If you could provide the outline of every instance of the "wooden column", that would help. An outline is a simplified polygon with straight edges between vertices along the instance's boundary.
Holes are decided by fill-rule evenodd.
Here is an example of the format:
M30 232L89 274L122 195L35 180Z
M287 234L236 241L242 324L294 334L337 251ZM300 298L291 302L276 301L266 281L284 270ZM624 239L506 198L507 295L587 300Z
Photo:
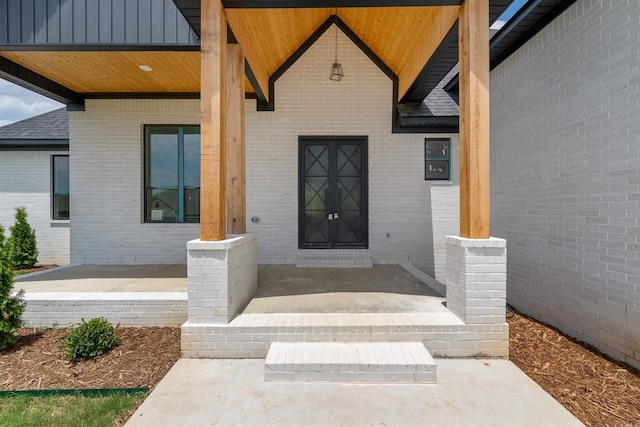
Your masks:
M467 238L480 239L490 238L490 133L489 62L489 0L465 0L461 6L459 19L460 105L460 235Z
M226 236L226 163L225 132L226 116L225 106L226 82L226 42L227 28L224 8L220 0L201 0L201 180L200 239L204 241L224 240Z
M242 234L246 233L246 191L245 168L245 111L244 88L244 58L241 46L237 44L228 44L227 49L227 73L226 108L228 118L226 130L227 136L227 233Z

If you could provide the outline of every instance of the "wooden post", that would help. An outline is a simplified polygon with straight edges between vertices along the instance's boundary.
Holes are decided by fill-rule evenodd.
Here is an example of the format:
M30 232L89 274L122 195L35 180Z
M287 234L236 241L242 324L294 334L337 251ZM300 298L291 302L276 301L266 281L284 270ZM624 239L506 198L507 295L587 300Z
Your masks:
M490 59L489 52L489 0L466 0L461 4L459 22L460 105L460 237L479 239L490 238L490 108L489 85L490 81L489 68Z
M226 82L226 37L227 33L225 13L221 0L201 0L201 194L200 217L200 239L204 241L224 240L226 236L226 163L225 132L226 116L225 106Z
M241 46L237 44L227 44L227 73L226 110L228 115L227 132L227 233L240 234L246 233L246 191L245 168L245 127L244 74L244 58Z

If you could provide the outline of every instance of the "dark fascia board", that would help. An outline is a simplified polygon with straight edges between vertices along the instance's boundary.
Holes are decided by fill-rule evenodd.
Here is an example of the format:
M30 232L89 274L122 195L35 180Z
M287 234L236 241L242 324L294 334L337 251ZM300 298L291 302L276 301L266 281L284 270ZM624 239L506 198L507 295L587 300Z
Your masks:
M578 0L530 0L499 30L491 40L490 46L491 52L491 61L490 68L492 70L505 60L556 18L563 12ZM455 75L445 86L444 89L449 92L458 92L459 75ZM547 13L540 19L536 19L530 18L529 13L541 7L548 9Z
M200 92L107 92L101 93L83 93L82 95L87 99L200 99ZM68 109L70 111L76 111L74 110Z
M29 139L0 139L0 151L69 151L69 139L55 140L51 140L37 139L33 140Z
M458 116L453 117L424 117L419 120L404 124L397 130L393 133L414 134L448 134L459 133L459 125Z
M255 91L254 95L257 100L259 105L268 105L267 95L263 92L254 73L246 59L245 60L245 76L249 81Z
M577 0L531 0L497 33L492 41L491 69L496 67L565 11L574 4ZM546 6L549 11L540 19L527 19L529 13L541 6ZM514 40L508 40L510 34L516 39ZM519 33L519 36L513 36L515 33Z
M18 45L4 44L0 44L0 51L39 51L53 51L57 52L64 51L101 52L113 51L124 52L130 52L147 51L151 52L166 51L200 51L200 45L198 44L139 44L77 44L50 43L46 44L22 44Z
M393 113L393 133L459 133L459 118L457 115L453 116L435 116L422 110L423 103L411 103L394 106Z
M0 77L13 83L19 85L37 93L62 103L72 103L80 105L84 105L84 97L76 92L22 66L6 58L0 56Z
M260 111L274 111L275 107L274 96L275 81L285 73L327 30L331 25L336 24L340 30L374 62L394 83L394 87L397 95L397 83L398 79L394 72L336 15L331 15L324 23L320 25L316 31L269 77L269 92L268 103L263 95L256 93L258 99L257 108ZM251 82L251 77L249 72L247 75Z

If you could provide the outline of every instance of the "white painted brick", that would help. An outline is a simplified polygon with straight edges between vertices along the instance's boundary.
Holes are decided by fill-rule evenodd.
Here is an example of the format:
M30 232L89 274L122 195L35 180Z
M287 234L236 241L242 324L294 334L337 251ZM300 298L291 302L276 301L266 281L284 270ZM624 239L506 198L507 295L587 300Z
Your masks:
M637 23L640 19L640 4L636 1L605 2L594 0L579 0L491 73L492 103L491 107L492 233L508 241L508 301L517 308L593 345L612 356L637 366L640 362L640 339L614 345L615 338L639 327L632 321L639 316L637 270L638 237L640 137L639 125L640 87L638 63L640 45L637 35ZM618 297L624 314L612 312L601 302ZM616 287L607 286L607 277L615 276Z
M51 192L52 185L51 156L68 154L66 152L28 151L0 151L0 224L5 228L5 237L9 237L9 228L14 224L16 209L25 206L28 216L27 220L36 233L36 237L39 254L38 263L64 265L69 263L69 221L52 221Z

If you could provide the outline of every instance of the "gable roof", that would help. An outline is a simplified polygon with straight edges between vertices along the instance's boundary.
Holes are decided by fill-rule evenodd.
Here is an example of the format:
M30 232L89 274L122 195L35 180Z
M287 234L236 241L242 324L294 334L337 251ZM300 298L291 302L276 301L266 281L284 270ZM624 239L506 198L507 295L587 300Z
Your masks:
M61 108L11 124L0 127L0 150L68 150L69 144L69 120L66 108Z

